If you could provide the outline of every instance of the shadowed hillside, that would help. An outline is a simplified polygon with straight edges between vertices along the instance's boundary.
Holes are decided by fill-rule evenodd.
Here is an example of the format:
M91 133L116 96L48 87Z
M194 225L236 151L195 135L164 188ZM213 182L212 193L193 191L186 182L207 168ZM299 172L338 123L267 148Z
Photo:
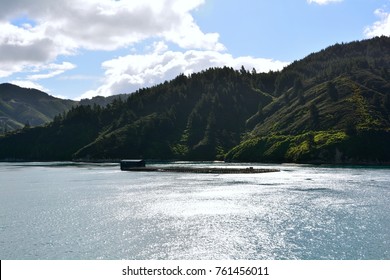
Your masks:
M211 69L187 77L182 74L172 81L147 89L142 89L131 95L126 100L116 99L105 108L96 105L80 106L72 109L63 116L57 116L52 123L43 128L22 130L2 140L2 146L9 146L10 150L3 152L0 156L4 158L23 158L39 160L46 159L104 159L128 157L140 157L160 159L174 158L181 159L223 159L225 153L239 143L242 135L246 130L245 126L246 120L258 110L259 104L269 104L274 97L252 87L251 75L244 71L239 72L229 68Z

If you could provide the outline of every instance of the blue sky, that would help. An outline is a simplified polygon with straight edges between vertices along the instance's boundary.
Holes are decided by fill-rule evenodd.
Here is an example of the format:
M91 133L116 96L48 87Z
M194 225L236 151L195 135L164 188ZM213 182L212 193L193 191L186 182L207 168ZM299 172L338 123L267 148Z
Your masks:
M381 35L390 36L390 0L193 0L71 0L63 1L41 0L0 0L0 83L9 82L22 86L38 88L52 95L72 99L88 98L98 95L105 96L122 93L130 93L142 87L148 87L173 78L180 73L188 74L212 67L226 65L238 69L243 65L248 69L254 68L259 72L281 69L289 63L333 44L369 38Z

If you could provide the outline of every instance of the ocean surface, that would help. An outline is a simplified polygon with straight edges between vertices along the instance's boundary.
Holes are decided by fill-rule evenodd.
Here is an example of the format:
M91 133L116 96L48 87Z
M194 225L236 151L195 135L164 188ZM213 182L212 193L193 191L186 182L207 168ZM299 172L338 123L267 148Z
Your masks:
M258 174L200 174L145 172L121 172L118 164L93 164L56 162L52 163L0 163L0 259L180 259L210 260L215 259L298 259L302 260L341 259L390 259L390 169L369 167L325 167L305 165L246 165L261 168L278 168L281 172ZM239 166L232 164L175 162L172 166Z

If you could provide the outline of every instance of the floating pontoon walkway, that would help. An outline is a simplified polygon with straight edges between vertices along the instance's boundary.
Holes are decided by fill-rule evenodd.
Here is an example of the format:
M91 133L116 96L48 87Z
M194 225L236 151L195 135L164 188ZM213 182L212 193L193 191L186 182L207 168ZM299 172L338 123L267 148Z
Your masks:
M261 173L276 172L281 171L277 169L260 169L251 167L245 168L215 168L203 167L199 168L195 167L141 167L130 167L128 168L122 168L123 171L146 172L168 172L191 173L195 173L218 174L242 174Z

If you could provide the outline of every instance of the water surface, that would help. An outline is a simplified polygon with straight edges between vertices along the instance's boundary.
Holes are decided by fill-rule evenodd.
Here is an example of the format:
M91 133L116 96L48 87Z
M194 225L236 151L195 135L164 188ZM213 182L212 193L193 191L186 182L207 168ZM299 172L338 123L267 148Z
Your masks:
M116 164L36 163L0 163L0 259L390 259L390 168L339 168L293 165L250 165L256 168L278 168L282 172L258 174L198 174L143 172L122 172ZM175 166L217 166L222 164L210 163L174 163Z

